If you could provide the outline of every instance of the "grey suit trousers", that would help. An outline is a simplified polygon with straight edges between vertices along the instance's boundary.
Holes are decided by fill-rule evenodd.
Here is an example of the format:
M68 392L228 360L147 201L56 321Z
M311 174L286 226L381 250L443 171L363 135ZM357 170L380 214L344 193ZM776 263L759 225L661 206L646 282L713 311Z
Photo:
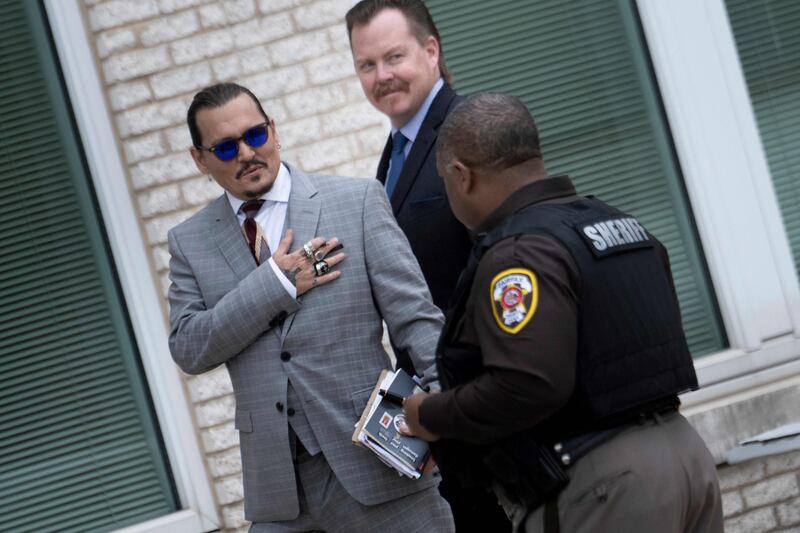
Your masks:
M626 533L721 533L723 529L721 497L714 460L699 435L683 416L676 412L649 421L641 425L633 425L606 443L592 450L569 469L570 483L558 496L558 510L561 533L592 533L603 532ZM526 533L544 533L544 505L528 516L523 527ZM521 521L524 511L513 506L504 505L516 524Z
M323 455L319 453L315 455L300 454L295 465L298 481L300 514L296 519L252 524L249 533L289 533L312 532L341 533L452 533L454 529L452 514L448 504L440 495L435 486L380 504L368 506L358 503L339 483Z

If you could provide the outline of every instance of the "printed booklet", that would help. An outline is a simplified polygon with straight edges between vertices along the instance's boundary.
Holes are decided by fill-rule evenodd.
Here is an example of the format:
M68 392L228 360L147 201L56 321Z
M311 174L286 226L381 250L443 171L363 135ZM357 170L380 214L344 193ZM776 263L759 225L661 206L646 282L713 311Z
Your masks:
M421 439L401 434L398 426L404 419L402 399L413 394L423 391L415 380L400 368L396 371L383 370L360 419L357 424L352 439L355 444L363 446L375 453L382 461L402 474L415 479L419 478L430 455L429 443Z

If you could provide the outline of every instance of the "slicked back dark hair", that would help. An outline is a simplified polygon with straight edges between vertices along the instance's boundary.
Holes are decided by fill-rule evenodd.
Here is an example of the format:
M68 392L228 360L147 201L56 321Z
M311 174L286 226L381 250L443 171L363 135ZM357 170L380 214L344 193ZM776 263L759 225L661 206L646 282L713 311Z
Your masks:
M266 121L270 120L264 111L260 102L256 96L247 88L231 82L212 85L204 88L195 94L187 112L187 121L193 145L197 148L202 147L202 140L200 132L197 126L196 117L197 112L202 109L220 107L235 99L242 94L246 94L251 98Z
M385 9L397 9L403 14L409 25L410 30L423 47L428 37L433 36L439 44L439 59L438 63L440 74L445 81L452 85L452 75L446 65L440 36L432 17L424 3L420 0L361 0L347 12L345 17L348 34L352 45L352 31L354 27L366 25L379 13Z
M502 93L486 92L476 94L467 98L450 113L439 131L437 143L437 153L440 161L449 163L455 158L468 165L493 170L502 170L535 158L541 159L538 129L530 112L523 102L517 97Z

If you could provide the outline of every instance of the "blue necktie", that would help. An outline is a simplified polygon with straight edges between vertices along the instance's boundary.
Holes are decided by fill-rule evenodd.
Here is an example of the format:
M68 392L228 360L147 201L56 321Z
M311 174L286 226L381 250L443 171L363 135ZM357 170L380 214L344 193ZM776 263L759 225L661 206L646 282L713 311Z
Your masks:
M391 198L397 183L405 159L404 148L409 140L398 130L393 136L393 143L391 156L389 173L385 185L387 196Z

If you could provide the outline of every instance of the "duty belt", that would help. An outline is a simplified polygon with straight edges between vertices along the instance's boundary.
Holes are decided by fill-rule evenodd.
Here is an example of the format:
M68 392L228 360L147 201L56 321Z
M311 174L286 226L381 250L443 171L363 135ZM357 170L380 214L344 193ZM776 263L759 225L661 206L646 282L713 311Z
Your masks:
M610 428L585 433L554 443L553 450L563 466L568 467L590 451L606 442L621 432L635 425L641 425L652 420L657 420L661 416L677 411L677 404L669 404L647 412L636 413L631 416L629 421Z

